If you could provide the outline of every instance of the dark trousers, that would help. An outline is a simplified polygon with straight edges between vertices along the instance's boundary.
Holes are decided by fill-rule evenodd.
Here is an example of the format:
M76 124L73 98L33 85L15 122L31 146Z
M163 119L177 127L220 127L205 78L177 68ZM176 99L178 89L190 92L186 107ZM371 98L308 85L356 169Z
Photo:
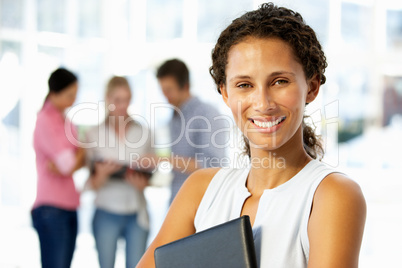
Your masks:
M50 206L40 206L31 211L32 217L33 225L37 232L39 237L40 244L42 268L69 268L72 260L75 247L77 232L77 212L62 209Z

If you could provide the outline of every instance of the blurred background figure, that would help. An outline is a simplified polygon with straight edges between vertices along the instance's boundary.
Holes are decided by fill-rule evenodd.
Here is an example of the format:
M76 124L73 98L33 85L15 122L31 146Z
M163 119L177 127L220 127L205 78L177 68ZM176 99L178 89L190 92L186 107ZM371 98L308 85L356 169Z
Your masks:
M92 224L100 266L102 268L113 268L115 264L116 249L119 238L124 238L126 247L125 254L127 268L135 267L145 250L149 228L147 206L143 190L148 184L149 176L130 169L130 160L133 154L140 156L151 153L151 137L148 129L130 117L127 111L131 98L131 91L128 81L123 77L114 76L109 81L106 88L106 97L107 114L104 122L90 129L87 133L87 142L96 145L88 149L87 158L91 166L91 173L87 185L96 192L95 204L96 208Z
M185 63L177 59L173 59L165 62L157 69L157 76L160 87L168 102L175 107L172 118L169 123L171 152L170 160L173 170L174 177L171 186L171 202L188 176L197 169L208 167L221 167L221 160L225 155L225 149L228 137L228 125L227 118L222 117L218 110L209 104L202 102L190 93L190 84L189 71Z
M34 147L36 154L36 162L38 178L37 185L37 195L32 211L32 217L33 225L38 234L40 243L42 267L50 268L55 267L66 268L70 267L74 252L77 233L77 209L79 205L79 194L76 190L72 176L73 172L82 167L85 154L83 149L78 148L70 141L64 129L70 129L73 136L76 140L77 136L76 129L64 115L65 110L74 104L78 88L77 76L62 67L52 73L48 81L49 91L42 108L38 114L34 134Z

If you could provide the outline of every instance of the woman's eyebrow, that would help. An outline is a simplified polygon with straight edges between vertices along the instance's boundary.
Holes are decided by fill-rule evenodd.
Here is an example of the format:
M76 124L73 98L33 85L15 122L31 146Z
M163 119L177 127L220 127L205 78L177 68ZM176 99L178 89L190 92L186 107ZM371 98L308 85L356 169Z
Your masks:
M271 78L272 76L283 75L290 75L295 77L296 75L295 73L287 71L277 71L270 74Z
M250 79L251 77L247 75L237 75L233 77L228 81L230 82L237 79Z
M296 74L292 72L286 71L276 71L272 73L268 76L271 77L281 75L290 75L294 77L296 76ZM237 75L229 79L229 83L230 82L234 80L241 79L250 79L252 78L248 75Z

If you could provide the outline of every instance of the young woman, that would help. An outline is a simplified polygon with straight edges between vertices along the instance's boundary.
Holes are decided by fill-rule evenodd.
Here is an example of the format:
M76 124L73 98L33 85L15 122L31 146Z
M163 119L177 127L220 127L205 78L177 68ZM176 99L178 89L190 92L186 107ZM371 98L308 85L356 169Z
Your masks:
M36 155L36 164L38 177L37 186L37 194L32 213L33 226L37 230L40 243L42 268L51 267L69 268L73 257L77 232L77 208L79 204L79 195L75 188L72 173L84 165L84 150L79 148L72 144L66 135L66 129L71 130L72 135L77 139L76 129L64 115L64 111L74 103L78 88L77 77L69 71L63 68L59 68L52 73L48 81L49 91L42 108L38 114L34 134L34 148Z
M119 172L124 166L128 167L132 157L137 157L152 153L149 130L135 121L128 115L127 111L131 98L131 91L128 81L123 77L115 77L109 80L106 90L106 101L108 113L104 122L88 131L87 136L88 142L96 142L97 146L87 150L88 163L92 163L92 173L88 181L89 186L96 191L96 209L93 220L93 229L99 261L101 268L114 268L117 241L120 237L124 238L126 243L126 268L133 268L138 262L145 250L148 234L148 215L143 190L148 184L148 178L144 175L135 171Z
M203 230L243 215L249 215L253 229L258 265L262 267L352 268L357 267L366 213L365 201L359 186L345 175L330 169L317 160L322 150L314 131L303 122L305 106L316 98L321 85L325 83L324 71L327 65L324 54L313 30L307 26L300 15L290 10L268 3L261 6L258 10L249 12L232 22L221 34L213 51L210 71L227 106L231 109L236 123L244 135L251 165L244 169L208 169L197 171L186 181L173 203L159 233L137 267L154 267L153 253L156 247Z

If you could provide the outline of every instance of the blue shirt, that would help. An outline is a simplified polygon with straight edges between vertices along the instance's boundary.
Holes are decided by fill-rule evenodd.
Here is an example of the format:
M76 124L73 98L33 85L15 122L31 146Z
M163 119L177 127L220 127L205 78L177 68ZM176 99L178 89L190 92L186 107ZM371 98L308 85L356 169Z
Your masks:
M190 157L194 159L198 168L215 167L220 167L225 166L225 161L221 160L226 156L225 144L228 144L229 134L229 127L228 118L220 114L212 105L201 102L197 97L192 97L180 106L179 112L175 111L170 123L170 132L172 145L171 150L174 157L174 161L187 161L179 157L182 156L186 158ZM172 182L171 189L172 193L171 202L183 183L189 175L189 173L175 170L173 172L174 177Z

